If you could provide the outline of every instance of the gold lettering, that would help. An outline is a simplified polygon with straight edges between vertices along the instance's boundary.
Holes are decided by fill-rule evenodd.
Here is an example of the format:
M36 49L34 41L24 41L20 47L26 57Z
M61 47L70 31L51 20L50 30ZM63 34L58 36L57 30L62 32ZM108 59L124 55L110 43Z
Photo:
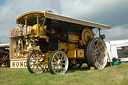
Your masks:
M23 67L23 62L20 62L20 67Z
M18 67L19 66L19 62L16 62L16 66Z
M12 67L15 67L15 62L12 62Z
M27 63L25 62L24 62L24 66L25 68Z

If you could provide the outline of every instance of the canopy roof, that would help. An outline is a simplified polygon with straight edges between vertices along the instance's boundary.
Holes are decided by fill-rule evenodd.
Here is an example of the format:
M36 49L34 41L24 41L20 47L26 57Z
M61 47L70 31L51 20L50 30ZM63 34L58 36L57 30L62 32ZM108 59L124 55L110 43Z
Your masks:
M9 47L9 44L0 44L0 48L3 47Z
M43 18L45 13L40 11L31 11L33 12L29 12L24 14L20 16L16 19L16 23L18 24L22 23L20 24L25 24L25 18L27 18L27 24L29 25L33 25L37 23L37 16L41 17L40 18L40 21L38 22L43 21Z
M58 20L71 23L82 25L95 28L99 28L110 29L110 26L101 24L88 21L80 20L67 17L58 15L51 13L39 11L31 11L33 12L29 12L22 15L17 18L16 21L17 24L21 24L19 23L24 24L25 22L25 18L27 18L27 24L30 25L38 23L37 22L37 18L35 17L39 16L39 22L42 21L43 21L44 17L47 18Z

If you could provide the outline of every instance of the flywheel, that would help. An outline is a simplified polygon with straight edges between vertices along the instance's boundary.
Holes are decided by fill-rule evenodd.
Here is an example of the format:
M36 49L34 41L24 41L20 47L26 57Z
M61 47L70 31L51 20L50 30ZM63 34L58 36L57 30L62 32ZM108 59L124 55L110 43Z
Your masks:
M84 45L87 45L85 44L89 41L88 40L93 38L93 33L91 28L87 27L85 27L82 31L82 40Z

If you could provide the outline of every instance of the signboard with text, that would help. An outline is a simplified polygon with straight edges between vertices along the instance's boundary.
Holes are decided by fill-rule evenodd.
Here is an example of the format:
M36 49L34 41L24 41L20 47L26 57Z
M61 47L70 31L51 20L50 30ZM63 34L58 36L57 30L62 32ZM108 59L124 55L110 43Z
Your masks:
M11 60L10 63L10 67L13 68L27 68L27 61L25 60L13 60L15 61Z

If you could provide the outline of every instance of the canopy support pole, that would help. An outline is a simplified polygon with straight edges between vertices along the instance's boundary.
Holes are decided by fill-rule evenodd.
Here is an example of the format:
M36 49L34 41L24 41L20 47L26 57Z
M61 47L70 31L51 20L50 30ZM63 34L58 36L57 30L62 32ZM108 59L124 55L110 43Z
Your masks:
M26 39L27 37L27 18L25 18L25 22L26 32Z
M37 16L37 37L41 36L39 34L39 16Z
M100 34L101 28L97 28L99 29L99 37L101 33Z

